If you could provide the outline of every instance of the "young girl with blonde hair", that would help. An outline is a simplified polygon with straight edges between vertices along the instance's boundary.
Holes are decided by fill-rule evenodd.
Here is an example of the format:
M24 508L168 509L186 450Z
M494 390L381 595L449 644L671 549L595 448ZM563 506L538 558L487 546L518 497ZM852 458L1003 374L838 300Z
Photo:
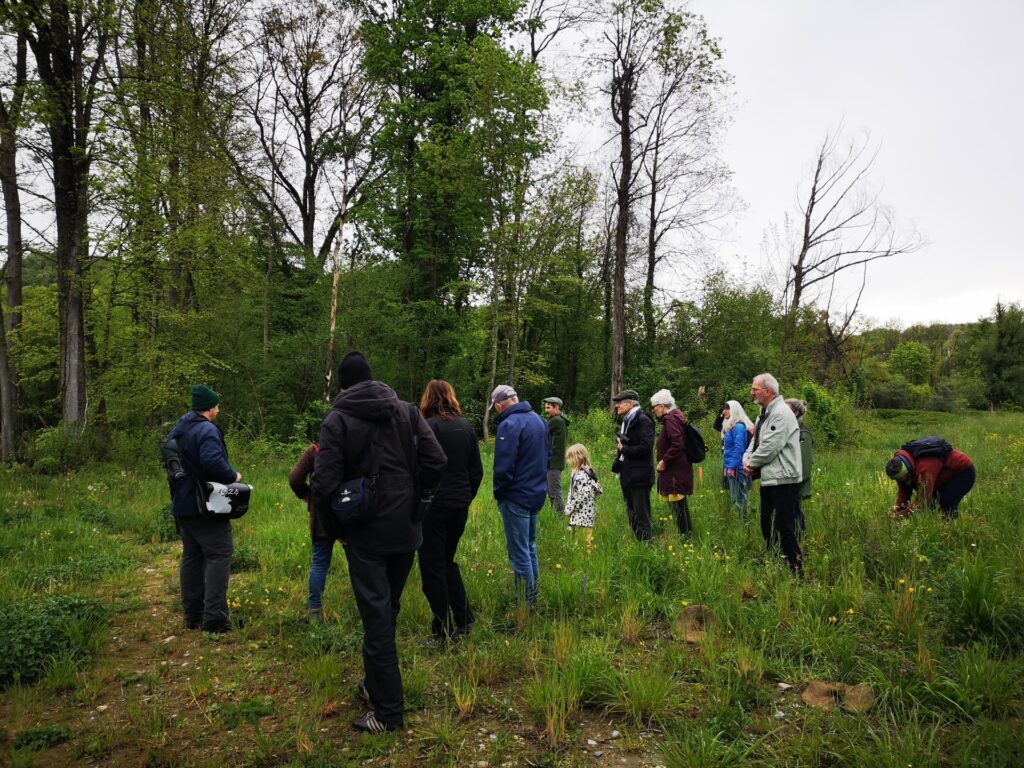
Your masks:
M596 497L604 492L590 461L589 453L584 445L578 443L570 446L566 451L566 460L573 472L565 512L569 519L570 528L585 531L585 539L588 551L593 547L593 528L596 518Z

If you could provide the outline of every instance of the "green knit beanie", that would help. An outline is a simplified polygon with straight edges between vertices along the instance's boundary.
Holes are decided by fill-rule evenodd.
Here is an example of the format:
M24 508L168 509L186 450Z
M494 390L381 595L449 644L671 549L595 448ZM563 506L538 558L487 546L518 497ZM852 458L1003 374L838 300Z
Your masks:
M197 384L192 386L190 392L192 409L200 412L208 410L219 404L221 395L205 384Z

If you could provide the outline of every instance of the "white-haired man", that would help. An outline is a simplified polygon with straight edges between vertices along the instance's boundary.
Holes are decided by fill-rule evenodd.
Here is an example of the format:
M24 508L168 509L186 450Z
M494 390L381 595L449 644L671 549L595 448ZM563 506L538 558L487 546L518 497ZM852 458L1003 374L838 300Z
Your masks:
M802 572L802 553L796 533L798 518L798 499L802 478L799 424L792 411L780 395L778 380L767 372L754 377L751 388L751 396L762 409L756 421L754 438L743 457L744 469L750 476L760 476L760 516L762 533L769 549L779 545L793 572L798 574Z

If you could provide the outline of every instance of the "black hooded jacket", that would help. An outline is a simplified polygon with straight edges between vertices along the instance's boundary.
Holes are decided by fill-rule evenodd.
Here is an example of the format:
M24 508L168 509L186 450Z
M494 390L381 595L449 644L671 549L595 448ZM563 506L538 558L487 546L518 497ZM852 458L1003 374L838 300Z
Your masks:
M390 387L380 381L365 381L348 388L338 395L321 425L312 483L313 501L324 520L330 517L330 498L343 482L371 474L373 434L377 430L380 456L377 507L373 520L336 532L352 545L372 553L384 555L415 551L422 544L422 530L416 515L420 497L432 494L440 479L446 463L446 457L433 432L416 409L401 401Z

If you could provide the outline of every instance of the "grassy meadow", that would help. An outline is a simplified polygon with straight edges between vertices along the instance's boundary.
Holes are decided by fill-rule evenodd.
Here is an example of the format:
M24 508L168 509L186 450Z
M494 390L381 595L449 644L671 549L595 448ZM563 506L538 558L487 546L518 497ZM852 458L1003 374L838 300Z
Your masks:
M528 617L515 603L500 521L486 476L458 556L478 621L470 638L447 651L422 648L431 617L414 567L399 618L399 648L408 710L405 731L376 737L358 735L348 723L364 711L354 689L361 676L361 630L339 546L325 592L326 625L304 623L309 544L306 508L292 496L284 478L303 447L230 443L233 463L255 487L253 507L234 527L236 551L229 600L246 627L224 637L184 631L178 604L176 539L155 448L141 447L136 466L95 466L68 476L37 476L20 469L0 469L0 763L15 766L455 765L636 766L1004 766L1024 764L1024 510L1017 495L1024 461L1024 414L864 413L844 448L816 447L814 500L806 506L806 582L795 581L781 560L765 556L756 516L742 522L718 483L721 458L709 426L702 425L710 450L691 507L697 534L681 541L663 503L654 502L658 536L650 548L633 541L611 464L613 428L600 413L571 423L570 440L588 444L604 485L592 553L546 508L538 537L542 576L536 613ZM891 452L907 439L937 432L973 456L979 480L954 523L927 512L904 522L887 518L896 490L881 469ZM708 621L687 636L685 621L695 606L708 606ZM824 682L845 685L826 688L825 708L806 701Z

